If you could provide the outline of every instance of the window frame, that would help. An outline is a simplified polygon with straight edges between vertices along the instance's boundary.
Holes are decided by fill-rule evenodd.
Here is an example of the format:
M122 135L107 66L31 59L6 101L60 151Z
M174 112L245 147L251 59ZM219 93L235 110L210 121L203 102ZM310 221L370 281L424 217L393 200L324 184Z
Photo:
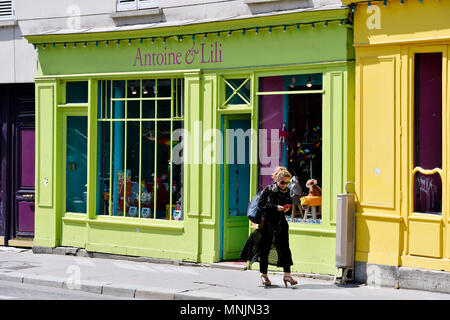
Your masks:
M58 144L62 146L61 155L62 159L61 174L61 178L62 194L64 195L61 199L61 203L63 215L77 215L83 217L87 217L88 209L86 206L86 213L80 213L68 211L66 210L67 206L66 199L67 201L67 190L66 188L67 180L67 119L68 117L75 116L86 117L89 122L88 113L88 108L86 103L86 106L63 107L59 106L58 115L61 125L61 137L62 141ZM89 182L88 175L88 169L86 175L86 179L87 183ZM88 160L87 167L89 167L89 158ZM87 140L89 141L89 131ZM88 153L88 150L85 151Z
M448 61L448 57L447 46L443 45L431 45L429 46L412 46L409 50L409 77L411 80L409 84L410 94L409 93L410 101L410 112L408 122L409 133L408 142L408 151L409 157L407 169L407 173L409 185L408 191L409 205L408 215L410 219L415 219L424 220L422 219L440 220L444 219L444 211L448 207L446 194L448 193L446 175L442 174L448 170L447 165L448 158L447 155L448 151L447 144L448 127L446 121L448 112L447 101L447 82L446 65ZM415 142L415 88L415 70L416 64L415 59L416 55L422 53L442 53L442 145L442 168L435 168L428 170L415 166L414 158ZM438 215L430 213L420 212L415 212L414 207L414 181L417 173L421 173L426 175L439 174L442 185L442 212Z
M102 122L109 122L112 133L112 123L118 122L139 121L141 132L143 127L143 122L151 122L155 124L156 140L157 138L158 122L166 122L170 121L171 136L170 141L170 151L169 200L169 211L167 219L156 218L157 196L153 190L154 198L152 212L154 217L150 218L142 218L141 213L142 209L141 204L141 193L139 190L138 200L138 213L137 217L128 217L124 209L123 215L113 216L110 204L108 210L109 215L100 215L95 211L95 217L106 217L121 218L129 220L136 219L140 221L158 221L183 222L185 218L186 201L183 195L182 221L174 220L172 215L173 197L172 191L173 187L173 125L174 121L183 121L183 129L185 125L185 120L184 116L186 112L184 104L185 98L184 93L185 83L185 79L183 75L176 74L168 76L145 76L139 75L120 78L103 78L95 79L98 84L97 92L101 93L100 86L104 81L107 87L110 82L110 97L106 96L111 103L111 108L114 101L124 101L124 118L114 120L109 111L109 116L103 117L103 109L100 111L102 118L98 117L99 105L95 105L95 126ZM142 86L144 80L155 80L155 86L158 88L158 80L171 80L171 93L170 97L158 97L157 93L157 89L154 97L142 97ZM142 118L142 102L147 100L155 102L155 114L153 118ZM171 114L169 118L158 118L158 101L170 101ZM128 111L127 109L129 101L139 101L140 109L140 117L128 119ZM139 89L139 98L128 98L128 81L140 81ZM113 93L114 81L124 81L125 85L124 98L113 98ZM139 189L141 191L142 157L142 139L140 139L139 154ZM111 177L112 153L111 155L112 144L110 144L110 165L109 202L111 205L113 187ZM126 132L125 134L124 145L124 167L128 169L126 164L127 146ZM157 160L155 162L153 185L156 185L158 168ZM174 115L174 108L179 108L176 106L180 107L181 116ZM154 156L155 160L158 158L157 143L155 143L155 152ZM96 133L95 138L95 146L98 153L98 136ZM126 194L127 183L124 186L124 194ZM100 174L97 167L96 177ZM123 131L127 131L126 125ZM173 94L175 89L177 95ZM108 95L108 89L105 94ZM182 170L185 170L184 164ZM102 96L102 104L104 100ZM184 185L184 180L181 184ZM124 201L124 207L126 206Z
M15 4L14 0L0 0L0 13L2 12L1 10L3 7L4 4L6 9L9 2L10 4L10 14L8 15L1 15L0 17L0 21L7 20L14 20L15 18ZM4 11L7 12L9 11Z
M141 10L145 9L158 8L159 4L158 0L129 0L125 3L120 0L117 0L116 5L116 11L119 12L124 11Z
M230 74L223 74L219 75L219 82L220 102L218 106L218 111L222 113L226 112L237 113L248 112L252 112L253 107L254 103L255 89L254 87L255 83L255 76L253 72L248 73ZM248 82L250 86L249 99L248 103L244 104L228 104L232 97L236 95L242 98L242 100L247 101L239 93L240 89L247 84ZM244 79L244 81L239 87L235 88L226 80L234 80L236 79ZM227 98L226 93L227 87L231 88L233 92L231 96Z
M259 125L261 120L260 103L260 98L265 96L276 95L281 95L285 96L309 94L322 94L322 129L324 125L324 115L325 109L323 109L326 104L325 99L327 99L325 88L327 71L320 69L316 70L312 69L299 70L295 69L290 70L278 70L274 72L263 72L255 74L254 79L255 84L254 85L255 88L253 96L255 97L254 103L257 111L256 130L260 129ZM281 91L262 91L259 87L260 80L265 77L301 75L312 75L314 74L320 74L322 81L322 89L311 90ZM312 226L321 227L328 224L333 224L335 221L328 221L331 217L331 212L323 212L324 194L324 190L322 189L321 223L306 223L301 221L289 220L288 223L295 228L308 227L308 228ZM259 160L259 139L256 144L257 154L257 166L255 176L257 180L253 189L251 189L252 192L251 197L258 191L259 175L261 164ZM324 164L324 150L322 149L322 157L321 164L323 173L325 167ZM323 129L322 131L322 148L325 138ZM303 185L301 189L305 189ZM323 219L326 215L326 220ZM322 182L324 180L322 175ZM251 178L254 179L253 175Z

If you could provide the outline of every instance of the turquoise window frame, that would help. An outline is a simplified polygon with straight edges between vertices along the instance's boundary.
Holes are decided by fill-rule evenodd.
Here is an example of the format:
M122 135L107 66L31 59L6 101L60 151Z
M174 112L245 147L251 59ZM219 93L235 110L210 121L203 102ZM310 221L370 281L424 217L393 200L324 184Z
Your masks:
M88 123L88 105L86 104L83 106L74 106L70 107L58 105L58 113L59 123L61 123L61 134L60 138L61 140L59 144L61 147L61 153L62 165L60 169L61 171L61 177L60 181L62 188L63 192L62 193L64 196L60 198L61 203L61 207L64 214L72 214L86 216L87 212L87 207L85 213L77 213L66 211L67 206L66 202L67 196L66 184L67 184L67 124L67 118L75 116L80 117L86 117ZM88 173L86 173L86 181L88 181ZM88 144L90 138L88 133ZM89 167L89 157L87 166ZM88 152L88 148L86 151Z

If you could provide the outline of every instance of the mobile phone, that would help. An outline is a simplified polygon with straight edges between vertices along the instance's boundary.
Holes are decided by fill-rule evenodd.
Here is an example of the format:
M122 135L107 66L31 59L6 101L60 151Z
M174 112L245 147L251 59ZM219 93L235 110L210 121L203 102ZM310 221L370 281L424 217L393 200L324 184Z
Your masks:
M293 206L291 204L287 204L283 206L285 210L290 208Z

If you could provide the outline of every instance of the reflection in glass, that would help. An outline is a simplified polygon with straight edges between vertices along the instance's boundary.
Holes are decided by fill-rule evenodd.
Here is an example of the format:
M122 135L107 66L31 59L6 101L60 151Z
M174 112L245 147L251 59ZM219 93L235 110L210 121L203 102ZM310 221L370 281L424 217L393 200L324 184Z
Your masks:
M155 80L151 80L151 79L149 80L142 80L142 97L145 98L154 98L156 94L156 85Z
M158 119L170 119L171 117L171 101L169 100L161 100L157 102L159 103L158 104L157 108L158 112Z
M301 208L300 198L307 195L306 182L311 179L317 180L317 185L321 188L322 180L322 122L323 114L322 107L323 93L298 94L291 91L322 90L322 74L307 74L303 75L294 75L263 77L259 78L259 92L272 93L260 96L259 117L260 140L258 157L258 192L274 181L271 176L276 166L285 166L291 174L296 176L302 191L293 204L295 208L294 214L287 218L289 222L321 223L321 219L310 219L310 215L303 215L300 210L312 210L311 206L305 204L309 201L304 201L305 205ZM297 213L300 218L296 217Z
M98 145L97 160L97 170L98 174L97 179L97 210L96 208L97 215L109 215L110 192L109 194L110 183L110 122L103 121L98 123L97 136Z
M153 216L154 206L154 186L155 156L155 125L154 121L146 121L142 123L142 134L141 171L141 205L140 218L150 218Z
M142 103L142 118L145 119L154 119L155 117L155 101L153 100L143 100Z
M323 78L321 72L316 74L298 74L282 76L276 76L264 77L259 79L259 92L271 92L275 91L272 84L274 80L275 81L281 78L281 82L279 82L279 87L277 91L289 91L312 90L321 90L322 88Z
M157 84L157 93L158 97L171 97L171 79L158 79Z
M124 119L125 117L125 101L121 100L123 101L112 101L112 118L115 119ZM125 93L124 90L125 81L113 81L113 98L124 98Z
M96 209L98 215L108 215L160 219L183 220L183 186L183 175L182 134L177 129L183 129L183 79L145 79L143 80L112 80L99 82L99 97L97 136L98 149L97 158L97 198ZM178 148L177 153L177 161L171 162L171 146Z
M132 101L127 101L127 118L130 119L139 119L140 117L140 101L130 100Z
M172 149L173 150L172 159L172 215L172 220L183 220L183 166L182 139L183 121L173 121Z
M126 211L126 216L135 217L139 217L139 209L138 211L139 203L139 155L140 133L140 121L127 121L127 145L126 160L127 172L129 172L130 178L130 191L126 193L131 196L127 196Z
M125 80L114 80L113 83L113 98L125 98Z
M157 121L157 160L156 203L156 218L161 219L169 217L170 189L170 148L171 126L170 121Z
M226 138L227 145L228 180L228 214L231 216L241 216L246 215L249 201L250 187L250 135L245 135L251 127L251 120L229 120L229 125Z
M139 98L140 96L140 80L128 80L127 83L127 98Z
M97 118L100 119L107 119L111 117L111 85L111 81L102 80L104 81L98 81L99 89L99 97L97 109ZM121 96L121 94L118 95Z
M225 84L226 101L232 96L235 91L237 93L226 103L230 105L243 104L248 104L250 100L250 80L245 83L242 88L238 89L247 79L227 79L228 84Z
M86 190L87 178L87 116L68 116L67 119L66 169L66 212L87 213L87 194Z
M131 192L131 185L128 185L131 181L129 181L130 178L128 172L126 177L125 175L124 168L124 136L125 122L113 122L113 133L112 168L112 177L113 181L112 186L112 198L111 215L116 216L122 216L124 213L124 209L125 181L127 181L127 188L126 192Z
M73 82L67 82L66 85L66 103L87 103L88 101L88 82L86 81L77 81Z
M183 117L184 112L183 105L183 91L184 89L182 85L183 85L182 79L177 79L175 80L174 81L174 86L175 86L174 90L175 94L174 93L173 113L173 117L175 118L179 118Z

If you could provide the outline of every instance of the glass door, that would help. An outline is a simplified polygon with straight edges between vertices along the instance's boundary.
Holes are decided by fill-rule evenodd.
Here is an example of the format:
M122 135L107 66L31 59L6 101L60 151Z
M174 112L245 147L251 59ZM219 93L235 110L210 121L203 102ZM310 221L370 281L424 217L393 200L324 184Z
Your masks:
M250 115L228 115L223 117L224 151L222 181L222 193L223 197L222 218L221 260L227 260L238 259L241 251L248 237L248 225L247 210L249 202L250 190L250 154L251 122Z

